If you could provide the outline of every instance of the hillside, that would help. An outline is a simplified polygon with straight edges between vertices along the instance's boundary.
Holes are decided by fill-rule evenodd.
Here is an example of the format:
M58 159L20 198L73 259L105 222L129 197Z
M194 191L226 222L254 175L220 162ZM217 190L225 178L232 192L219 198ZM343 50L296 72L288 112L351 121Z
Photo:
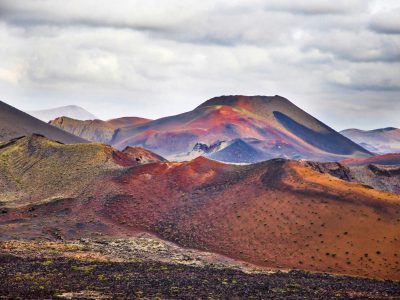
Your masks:
M15 205L22 203L33 204L37 201L45 202L57 199L77 197L96 182L103 174L107 174L130 167L150 162L166 161L162 158L142 148L130 148L122 152L118 151L107 145L95 143L63 145L40 135L30 135L0 145L0 182L1 198L4 203L11 203Z
M229 165L199 157L193 161L178 163L160 162L132 165L124 154L100 144L77 145L61 145L39 137L21 139L0 149L1 173L8 175L1 179L0 199L4 199L1 205L0 223L1 239L26 238L74 239L101 235L116 237L131 236L140 232L149 232L182 246L217 253L262 267L275 268L292 268L380 278L400 279L399 258L400 238L398 228L400 224L400 196L372 189L364 185L348 182L318 171L302 162L277 159L253 165ZM46 174L38 176L44 169Z
M341 134L347 137L353 141L367 149L372 152L380 154L384 154L391 153L400 152L400 129L390 127L386 128L378 129L368 131L356 129L349 129L341 131Z
M104 121L96 119L92 120L87 120L83 121L67 117L60 117L50 121L50 124L60 128L75 135L79 136L90 141L110 144L116 131L121 128L143 124L149 122L150 120L142 118L132 117L126 117L108 120L109 121Z
M64 116L80 120L89 120L96 119L97 117L81 107L76 105L67 105L69 106L64 106L50 109L30 111L27 111L27 113L45 122L48 122L56 118Z
M29 135L35 133L44 135L49 138L64 143L85 143L87 141L79 137L50 125L31 116L5 103L0 101L0 141L7 141L19 137Z
M245 147L249 152L243 151L238 155L233 155L218 154L214 153L212 157L225 157L222 161L252 163L278 157L291 159L332 160L339 160L350 157L367 157L371 155L368 151L346 138L297 107L287 99L279 96L223 96L211 99L189 112L152 121L142 124L123 127L116 130L109 143L118 149L122 149L128 146L140 146L160 154L170 160L188 160L193 157L191 152L196 144L200 143L210 146L220 141L230 144L239 139L243 141L252 140L252 144ZM76 129L72 129L62 126L66 130L82 136Z
M400 154L395 153L393 154L386 154L364 159L348 159L341 162L344 165L348 167L355 180L366 184L375 188L395 193L400 194Z

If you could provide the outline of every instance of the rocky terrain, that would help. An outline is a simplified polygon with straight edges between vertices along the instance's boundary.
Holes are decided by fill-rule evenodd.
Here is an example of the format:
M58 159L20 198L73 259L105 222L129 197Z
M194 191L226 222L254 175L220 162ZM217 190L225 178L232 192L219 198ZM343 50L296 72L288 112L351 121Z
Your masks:
M343 180L318 171L302 162L279 159L251 165L227 165L201 157L189 162L156 162L148 163L131 159L129 155L100 144L64 145L50 141L40 136L31 136L13 142L0 149L1 175L1 204L0 227L3 240L18 239L46 238L54 240L93 237L100 235L115 237L132 235L141 232L149 232L184 247L222 254L233 259L244 261L261 267L294 269L355 275L387 279L399 279L400 219L400 195L372 189L368 186Z
M260 270L244 264L232 265L228 259L221 259L218 255L180 248L147 235L123 240L96 239L61 242L38 241L32 242L14 241L0 242L0 297L14 299L20 298L29 299L173 299L203 298L220 299L298 299L302 298L347 299L399 299L400 291L400 284L392 281L381 281L362 278L348 277L298 271Z
M382 164L375 164L371 162L384 163L384 160L378 158L375 160L371 159L355 161L351 160L340 163L336 162L332 163L328 163L306 162L306 164L315 170L322 173L326 173L346 181L362 183L369 187L391 193L400 194L400 163L395 165L394 166L393 161L391 158L388 165Z

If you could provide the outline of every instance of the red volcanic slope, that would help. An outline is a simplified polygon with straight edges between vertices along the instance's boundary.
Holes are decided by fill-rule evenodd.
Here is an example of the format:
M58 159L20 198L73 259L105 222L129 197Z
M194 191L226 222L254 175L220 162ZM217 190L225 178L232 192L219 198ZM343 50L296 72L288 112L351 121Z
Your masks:
M388 154L370 157L371 158L359 159L347 159L340 162L344 164L351 166L359 166L371 164L386 165L400 165L400 153L391 153L393 154Z
M128 235L142 231L147 231L186 247L191 247L223 254L233 258L250 262L260 266L283 268L293 268L383 278L400 279L400 252L400 196L371 189L362 185L343 181L331 176L315 171L304 163L279 159L246 166L228 165L202 158L182 163L171 163L167 162L125 167L112 161L112 156L105 146L94 144L77 147L39 141L21 140L0 150L0 159L4 177L0 176L0 199L6 199L0 218L0 228L3 238L61 237L74 238L103 234L115 236ZM27 170L21 170L21 164L31 167ZM44 169L46 176L38 176Z
M336 160L347 157L368 157L370 153L336 132L297 107L285 98L278 96L271 97L259 96L250 97L244 96L225 96L210 99L192 111L178 115L159 119L142 125L122 128L113 137L112 144L121 149L130 145L139 145L168 157L175 158L179 154L189 153L197 142L212 144L218 140L231 141L229 140L252 138L260 141L258 148L264 153L265 158L280 157Z
M128 126L132 126L146 123L152 121L149 119L137 117L120 117L122 118L117 118L108 120L105 122L111 125L115 128L122 128Z

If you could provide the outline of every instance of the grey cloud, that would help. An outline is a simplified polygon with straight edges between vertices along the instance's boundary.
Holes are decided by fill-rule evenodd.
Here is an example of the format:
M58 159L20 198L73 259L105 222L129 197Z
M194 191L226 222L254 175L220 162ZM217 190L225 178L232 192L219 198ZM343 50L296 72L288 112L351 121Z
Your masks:
M349 89L361 91L380 91L384 92L389 91L400 91L400 85L393 84L390 82L381 82L376 84L362 83L355 83L345 84L335 83L335 86L347 89Z
M369 28L374 31L379 33L400 35L400 7L399 9L388 12L382 13L375 16L374 17L370 23Z
M308 42L304 49L317 49L325 53L330 53L340 59L356 62L374 62L378 61L385 62L400 62L400 38L392 38L384 36L380 36L367 31L334 31L328 34L322 34L318 35L313 39Z
M361 11L365 10L367 6L369 1L354 0L352 1L338 0L334 1L326 0L318 0L298 1L282 0L280 1L268 1L266 5L266 9L285 11L297 14L302 14L311 16L314 15L328 15L345 14L349 14L353 13L357 11Z
M328 75L328 79L331 84L337 87L354 90L363 91L378 91L383 92L400 91L400 63L391 64L390 66L380 63L365 63L361 65L356 65L351 68L344 68L331 71Z
M342 103L338 99L346 99L345 103L356 105L356 100L367 95L370 102L361 103L367 107L376 99L380 99L383 108L392 105L391 99L398 99L400 81L399 68L399 36L385 34L369 29L371 18L366 1L301 1L225 0L184 1L176 0L120 1L118 5L104 0L39 1L3 0L0 4L0 44L5 46L0 48L0 85L6 96L17 104L25 104L30 110L67 104L82 104L96 114L105 118L129 114L154 118L191 109L206 99L220 94L281 94L293 100L296 104L321 116L329 115L327 103ZM341 111L330 119L334 127L340 123Z

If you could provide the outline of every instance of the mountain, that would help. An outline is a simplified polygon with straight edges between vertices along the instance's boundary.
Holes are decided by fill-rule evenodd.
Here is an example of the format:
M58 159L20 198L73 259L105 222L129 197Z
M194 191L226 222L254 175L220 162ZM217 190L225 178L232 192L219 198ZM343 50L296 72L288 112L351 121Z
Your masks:
M368 151L346 138L297 107L287 99L279 96L222 96L211 99L189 112L117 129L109 143L118 149L122 149L128 146L140 146L160 154L170 160L186 160L192 158L192 151L195 145L199 143L211 146L219 141L235 145L219 154L212 154L215 159L219 157L231 162L255 162L278 157L294 159L331 160L339 160L350 157L367 157L371 155ZM246 147L249 152L242 152L238 157L238 152L232 148ZM65 127L61 127L69 132L80 133ZM241 140L240 145L234 141ZM229 156L225 152L230 151ZM54 121L54 125L58 126Z
M0 141L7 141L19 137L29 135L33 133L41 134L63 143L83 143L88 141L50 125L31 116L5 103L0 101Z
M58 117L64 116L80 120L90 120L98 118L83 108L76 105L67 105L69 106L64 106L50 109L30 111L27 111L27 113L45 122L48 122Z
M184 247L216 253L263 268L298 269L390 279L400 279L399 256L400 196L373 189L365 185L346 181L317 170L306 162L277 159L250 165L225 164L201 157L189 162L157 162L141 164L127 154L101 144L62 145L40 136L20 138L0 148L0 221L1 239L37 239L66 240L98 236L111 237L131 236L141 232L147 232Z
M116 131L120 128L123 128L129 126L134 126L146 123L151 120L135 117L126 117L108 120L109 121L104 121L96 119L94 120L85 120L85 121L73 119L68 117L60 117L50 121L50 124L60 128L75 135L79 136L90 141L110 144Z
M363 147L374 153L380 154L393 153L400 152L400 129L392 127L378 129L367 131L356 129L349 129L341 131L340 133Z

